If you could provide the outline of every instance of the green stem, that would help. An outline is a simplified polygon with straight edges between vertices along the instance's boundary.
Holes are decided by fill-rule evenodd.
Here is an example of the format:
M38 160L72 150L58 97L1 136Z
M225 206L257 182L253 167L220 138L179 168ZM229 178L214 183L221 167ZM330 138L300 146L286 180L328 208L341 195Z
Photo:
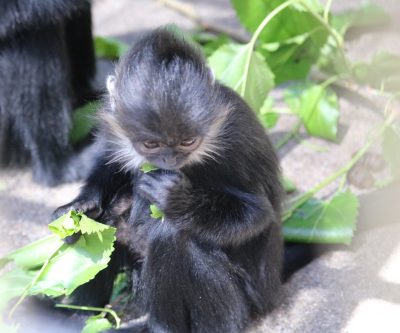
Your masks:
M332 2L332 0L327 0L327 2L325 6L324 13L324 18L325 22L329 23L329 13L331 8Z
M298 133L296 135L295 133L294 139L300 144L301 144L310 149L317 152L325 152L329 149L328 148L315 144L308 142L300 137Z
M242 97L245 95L246 89L247 79L251 61L251 58L255 44L259 36L268 23L278 14L286 8L291 5L295 2L302 1L300 0L288 0L283 3L270 12L264 19L261 23L256 30L247 46L249 50L247 55L243 77L243 81L240 94Z
M319 85L324 88L325 88L329 86L337 81L341 80L341 79L350 77L349 74L345 73L341 73L343 74L338 74L330 77L328 78Z
M65 243L61 243L59 247L48 257L39 271L36 275L34 279L26 286L23 292L18 300L12 308L9 313L9 318L11 318L18 307L28 295L30 289L37 283L41 276L53 257L54 257L64 244Z
M271 113L275 113L283 115L297 116L297 114L295 113L287 107L274 107Z
M115 311L111 309L107 308L103 308L86 306L69 305L63 304L56 304L55 307L60 308L74 309L75 310L89 311L104 312L110 314L114 319L116 326L117 330L120 326L120 324L121 320Z
M302 121L299 119L294 126L291 131L285 134L283 138L279 140L275 146L274 145L275 150L277 150L281 148L289 142L293 137L297 135L298 131L299 131L302 124Z
M362 157L376 141L376 137L382 135L382 134L391 121L389 118L384 124L380 126L375 136L369 138L365 144L353 157L348 163L337 171L332 174L319 183L310 190L303 194L293 199L291 204L287 211L285 211L282 218L284 222L286 220L293 214L294 211L308 200L312 198L315 194L337 179L337 178L346 174Z
M333 28L331 27L327 21L326 21L317 13L303 0L299 0L302 6L306 8L308 12L318 20L332 36L335 40L336 43L338 47L342 50L343 44L343 40L339 33Z
M303 0L299 0L300 4L315 18L320 22L334 39L341 56L344 64L346 65L346 68L349 73L351 72L351 68L349 65L344 52L343 47L343 39L337 31L329 25L328 21L327 21L317 13Z
M344 187L346 183L347 178L347 174L345 174L342 176L342 180L341 178L340 183L338 189L338 193L340 190L341 192Z

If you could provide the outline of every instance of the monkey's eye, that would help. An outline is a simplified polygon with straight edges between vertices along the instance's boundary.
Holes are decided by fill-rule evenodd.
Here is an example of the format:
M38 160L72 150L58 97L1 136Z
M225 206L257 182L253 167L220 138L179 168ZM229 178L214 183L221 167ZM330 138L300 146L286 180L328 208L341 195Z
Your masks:
M196 137L192 137L188 138L180 142L180 146L185 147L190 147L194 145L196 143L197 139Z
M155 149L160 147L160 146L159 142L155 141L152 141L148 140L150 141L145 141L143 142L143 146L147 149Z

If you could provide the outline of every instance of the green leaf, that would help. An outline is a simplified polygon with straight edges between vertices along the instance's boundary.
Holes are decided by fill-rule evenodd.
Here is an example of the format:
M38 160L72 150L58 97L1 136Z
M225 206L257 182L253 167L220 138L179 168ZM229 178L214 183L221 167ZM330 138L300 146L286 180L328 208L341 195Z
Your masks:
M291 110L299 115L306 128L308 133L311 135L331 140L336 140L337 128L339 114L338 105L338 100L336 94L332 91L320 85L312 85L306 84L304 85L295 85L289 90L285 92L285 99Z
M129 50L129 46L127 44L117 40L113 38L105 37L95 37L94 42L96 56L102 58L110 59L112 60L117 59L123 55Z
M83 235L88 234L88 235L95 234L102 240L102 233L110 229L115 231L115 228L113 228L107 225L100 223L99 223L83 214L79 214L81 215L81 219L79 223L79 230Z
M91 102L87 103L81 107L77 108L72 115L72 126L71 130L69 134L70 141L72 144L76 144L86 138L94 127L94 119L93 117L101 105L99 101L97 102Z
M274 76L263 58L259 53L253 51L249 44L244 45L234 44L226 44L219 48L209 57L209 63L216 76L221 82L230 87L241 95L255 112L259 111L268 93L274 87ZM250 61L247 76L245 70L248 58Z
M54 235L50 235L37 241L27 245L12 252L0 259L0 268L4 267L4 265L11 261L15 262L16 265L26 270L33 269L37 268L43 265L50 253L54 252L58 248L64 243L58 236Z
M388 163L390 167L393 177L398 178L400 177L400 126L396 125L392 125L387 128L384 133L383 138L383 154L385 159Z
M14 298L19 297L23 293L25 289L30 283L34 277L34 273L30 271L26 271L20 268L16 268L12 270L1 275L0 282L0 318L5 309L9 309L8 305L9 301Z
M69 245L65 244L51 260L42 273L39 280L29 291L30 294L37 294L42 293L51 296L69 295L79 286L94 278L97 273L107 267L111 255L114 249L113 244L115 240L115 228L109 227L101 232L89 234L83 234L76 243Z
M317 62L317 66L323 71L329 73L333 75L343 74L352 75L349 72L349 68L348 64L350 61L344 58L342 53L338 47L337 43L333 37L329 36L327 41L320 51L320 56Z
M91 316L86 320L85 325L81 332L82 333L95 333L102 332L111 328L113 328L113 326L111 322L101 314L97 315Z
M285 192L287 193L291 193L295 191L296 191L296 186L294 182L288 178L286 177L282 177L281 180L281 182L283 186Z
M390 15L381 7L375 4L370 3L366 3L361 5L361 7L344 11L340 13L334 14L331 17L331 23L333 27L343 35L346 33L349 28L369 28L379 26L386 23L390 22Z
M308 75L312 66L313 66L319 57L323 45L326 40L326 32L322 27L318 27L312 31L309 31L303 34L298 35L280 43L275 42L271 43L262 44L258 49L265 58L276 78L276 83L279 84L291 80L304 80ZM317 35L322 33L325 37L319 41L315 41L314 35Z
M318 243L339 243L350 244L354 231L356 227L359 205L358 197L349 191L336 193L329 201L323 201L315 199L310 199L293 212L291 217L284 221L283 229L285 241L293 242Z
M331 91L320 86L314 86L303 93L301 100L301 108L299 113L307 130L310 135L316 136L332 140L336 140L338 118L339 116L337 95Z
M287 8L271 20L268 25L262 32L259 39L262 44L257 50L261 52L275 76L275 80L277 84L290 80L300 80L305 78L308 74L312 66L319 57L320 50L327 40L328 33L318 20L308 12L302 9L302 5L298 4ZM254 32L265 17L274 9L284 2L283 0L254 0L250 1L232 0L233 5L241 22L250 32ZM306 1L316 12L321 11L322 8L318 1Z
M164 213L154 204L151 204L150 207L150 212L151 212L150 216L155 219L159 219L164 217Z
M122 272L116 275L113 283L113 287L112 294L110 298L109 303L114 303L115 300L119 297L120 297L122 292L128 290L129 292L129 279L127 273L128 272Z
M150 163L146 162L141 165L140 170L145 173L147 173L153 171L158 170L158 167L157 167Z
M268 97L264 102L264 103L259 112L257 116L262 125L266 128L271 128L275 126L279 118L279 114L273 110L273 106L274 100L270 97Z
M72 235L80 230L80 221L82 217L82 214L77 213L74 211L69 211L68 213L63 215L48 225L49 230L63 239L68 236Z
M200 31L193 35L192 36L193 40L197 43L202 46L202 50L207 57L208 57L220 47L225 44L232 42L232 41L227 35L223 34L221 34L217 36L215 34L209 33L202 31Z
M31 277L30 282L34 284L27 290L29 295L42 294L52 296L69 295L79 286L91 280L96 274L107 266L114 248L115 235L116 229L112 227L98 223L81 214L71 211L50 224L50 228L55 234L17 250L5 257L4 261L14 261L18 265L25 269L24 273ZM80 231L82 235L77 242L71 245L66 244L60 239L71 234L71 229L74 233ZM0 283L8 283L7 275L0 277Z
M375 55L370 63L359 63L353 66L354 75L359 83L366 84L377 89L383 89L384 91L395 92L400 92L400 55L391 54L389 53L382 52Z

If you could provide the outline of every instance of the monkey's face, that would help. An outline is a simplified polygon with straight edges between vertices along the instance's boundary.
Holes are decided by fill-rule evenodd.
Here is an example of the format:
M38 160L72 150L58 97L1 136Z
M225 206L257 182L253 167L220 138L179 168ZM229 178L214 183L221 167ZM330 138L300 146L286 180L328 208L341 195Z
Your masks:
M175 106L175 108L170 107L160 110L159 108L155 111L148 108L144 110L138 109L129 109L118 108L114 113L107 113L103 115L104 124L108 134L108 140L113 146L111 153L114 161L119 161L127 169L137 168L144 162L149 162L159 168L169 170L176 170L188 165L203 163L210 159L217 160L221 154L225 145L223 138L225 130L225 121L230 108L222 108L206 113L202 109L201 114L208 116L202 118L193 116L194 111L184 110Z
M220 138L223 131L225 119L229 111L229 106L220 99L209 71L202 73L190 66L178 62L174 67L172 63L167 67L156 68L158 71L140 70L136 67L130 76L124 71L119 78L111 76L107 82L110 98L111 111L105 118L110 134L115 138L108 141L118 144L112 153L114 161L121 161L125 167L129 169L137 167L142 163L146 161L162 169L171 170L176 170L190 164L202 163L207 159L216 159L220 153L223 144ZM175 68L182 69L176 72Z

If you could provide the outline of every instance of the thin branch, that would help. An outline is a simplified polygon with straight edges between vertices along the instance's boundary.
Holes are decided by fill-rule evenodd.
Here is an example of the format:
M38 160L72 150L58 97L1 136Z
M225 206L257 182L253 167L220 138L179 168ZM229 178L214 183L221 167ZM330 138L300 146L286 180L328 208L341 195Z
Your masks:
M302 124L302 121L299 119L294 126L291 131L287 133L275 144L274 148L277 150L281 148L289 142L292 138L296 136L300 129Z
M237 31L228 27L219 25L209 22L207 22L200 17L194 9L192 5L176 0L158 0L161 4L175 11L193 21L204 31L219 34L223 34L227 35L234 40L240 43L247 43L250 39L249 37L244 35Z
M117 330L120 326L121 322L121 320L115 311L109 308L92 307L88 306L83 306L64 304L56 304L55 307L58 308L62 308L78 310L85 311L92 311L97 312L106 313L110 314L113 318L115 322Z

